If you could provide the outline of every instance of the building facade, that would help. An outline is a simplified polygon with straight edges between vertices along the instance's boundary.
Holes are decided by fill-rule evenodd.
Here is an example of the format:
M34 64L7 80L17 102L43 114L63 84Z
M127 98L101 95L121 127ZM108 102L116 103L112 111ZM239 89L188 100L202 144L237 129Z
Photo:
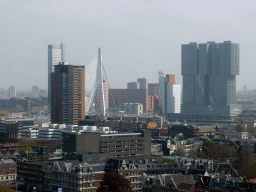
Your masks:
M140 87L140 83L136 82L130 82L128 83L127 84L127 89L139 89Z
M0 164L0 185L5 185L14 184L16 182L17 172L17 166L16 162L11 159L1 159Z
M109 98L114 98L109 100L109 107L113 108L116 106L117 106L122 103L142 103L143 105L143 112L146 113L148 112L148 90L146 89L110 89L109 94Z
M135 133L115 134L111 134L89 133L74 133L62 132L62 144L64 152L71 153L75 152L79 154L96 153L101 153L108 154L114 157L134 157L146 155L151 155L151 135L150 131L139 131Z
M99 164L89 164L85 163L77 164L80 162L76 162L74 161L72 162L59 162L49 163L46 169L43 170L44 174L44 191L49 191L49 192L58 190L58 188L62 188L63 192L75 191L80 192L88 191L92 192L96 192L98 187L99 187L104 173L103 169L103 165Z
M55 66L55 72L52 73L52 77L51 102L51 122L53 123L73 125L78 124L78 119L84 119L85 103L85 73L84 66L78 66L70 65L66 62L62 62Z
M159 83L149 83L148 86L148 94L154 96L159 96L160 94Z
M222 43L208 42L199 44L195 42L182 45L182 62L181 71L183 78L183 103L181 109L182 114L205 115L213 116L215 118L229 119L232 116L237 115L240 111L240 107L236 103L236 77L239 73L239 44L229 41L225 41Z
M143 89L148 89L148 79L146 78L138 78L137 81L140 85L140 87L138 88Z
M65 45L66 44L62 43L59 45L48 45L48 101L50 104L51 100L51 73L54 72L54 65L58 65L59 62L65 62Z
M130 114L134 114L139 115L143 114L143 104L139 103L121 103L120 105L119 103L119 108L121 111L125 111L125 113Z
M12 85L11 85L8 90L9 99L10 98L15 98L16 96L16 86Z
M180 85L177 85L175 81L175 75L171 74L167 74L165 78L163 72L159 72L159 81L160 89L161 101L162 113L165 114L176 113L180 113L180 107L181 103L180 94Z

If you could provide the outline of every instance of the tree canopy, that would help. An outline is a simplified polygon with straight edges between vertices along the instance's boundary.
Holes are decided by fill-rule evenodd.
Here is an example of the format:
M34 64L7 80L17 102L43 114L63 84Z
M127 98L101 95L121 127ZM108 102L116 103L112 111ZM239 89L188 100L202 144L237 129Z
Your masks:
M24 152L28 150L28 151L32 151L34 145L35 147L36 145L34 140L25 139L22 139L22 141L21 139L19 143L20 145L21 152Z
M237 160L238 160L237 165L238 163L238 173L242 176L246 176L246 179L253 179L255 178L256 168L256 159L254 155L252 153L249 143L244 143L241 147L241 152Z
M0 111L0 116L8 116L8 111L4 110Z
M255 127L252 126L247 128L247 132L251 135L255 137L256 135L256 131Z
M16 105L14 109L12 110L15 112L23 112L24 110L24 108L20 105Z
M207 140L203 142L202 145L202 151L198 152L197 155L197 156L201 158L205 158L209 157L208 151L209 153L209 149L213 144L214 143L210 140Z
M245 132L246 131L244 127L240 122L236 127L236 131L239 132Z
M130 182L120 174L116 171L112 171L107 170L104 174L99 189L100 192L127 192L132 191L132 188Z

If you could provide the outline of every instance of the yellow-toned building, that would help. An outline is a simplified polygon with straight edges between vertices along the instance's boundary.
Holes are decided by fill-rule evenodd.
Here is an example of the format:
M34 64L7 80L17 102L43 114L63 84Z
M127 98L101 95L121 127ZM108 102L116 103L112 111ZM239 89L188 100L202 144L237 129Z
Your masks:
M157 123L153 122L149 122L147 126L148 129L155 128L157 128Z

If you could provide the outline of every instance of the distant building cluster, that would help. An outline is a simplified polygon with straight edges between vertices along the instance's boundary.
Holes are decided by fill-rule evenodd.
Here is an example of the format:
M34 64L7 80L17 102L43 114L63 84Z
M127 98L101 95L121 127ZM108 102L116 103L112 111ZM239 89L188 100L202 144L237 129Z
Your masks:
M208 42L199 44L194 42L181 45L181 73L183 80L182 86L176 83L175 74L166 74L162 71L158 72L159 83L150 83L147 78L138 78L136 82L127 82L127 89L114 89L110 87L107 77L103 77L101 49L98 49L98 60L94 59L89 67L68 64L65 57L65 44L55 45L48 45L48 97L44 98L47 92L36 85L32 86L29 98L20 98L14 85L6 91L0 88L0 108L12 111L23 110L37 116L30 119L22 119L22 114L11 114L5 115L5 110L0 111L6 116L0 118L0 184L7 185L12 185L16 184L19 191L77 191L81 192L90 191L109 190L111 181L104 181L106 174L116 174L116 186L120 177L129 184L120 187L131 187L131 191L188 191L192 192L201 191L256 191L254 170L256 163L254 157L256 153L256 115L250 111L254 109L253 101L241 94L237 103L236 92L236 77L239 73L239 44L226 41L222 43ZM95 70L96 75L90 74L86 70ZM242 90L247 92L247 86ZM51 120L47 122L49 116Z

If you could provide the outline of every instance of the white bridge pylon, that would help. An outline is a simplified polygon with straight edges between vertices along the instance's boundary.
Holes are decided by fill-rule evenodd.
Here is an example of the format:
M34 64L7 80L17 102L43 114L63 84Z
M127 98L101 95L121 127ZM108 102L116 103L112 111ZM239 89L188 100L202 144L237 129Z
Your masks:
M94 104L97 103L98 96L97 98L97 89L100 94L99 94L101 98L100 98L102 105L102 111L101 115L106 117L105 102L104 95L104 91L102 75L102 61L101 48L98 48L98 54L85 68L85 98L87 102L86 101L85 111L85 115L87 115L91 113L92 105L96 105Z
M86 102L85 109L85 115L87 115L91 113L93 113L93 107L92 107L94 104L94 112L96 112L95 108L96 108L98 97L97 92L99 93L101 98L100 98L102 105L101 116L106 116L105 102L104 95L104 91L102 73L102 66L103 68L102 61L101 48L98 48L98 53L86 67L85 65L85 98L84 98ZM50 121L51 113L51 105L49 104L33 119L36 121ZM99 88L98 92L97 88Z

